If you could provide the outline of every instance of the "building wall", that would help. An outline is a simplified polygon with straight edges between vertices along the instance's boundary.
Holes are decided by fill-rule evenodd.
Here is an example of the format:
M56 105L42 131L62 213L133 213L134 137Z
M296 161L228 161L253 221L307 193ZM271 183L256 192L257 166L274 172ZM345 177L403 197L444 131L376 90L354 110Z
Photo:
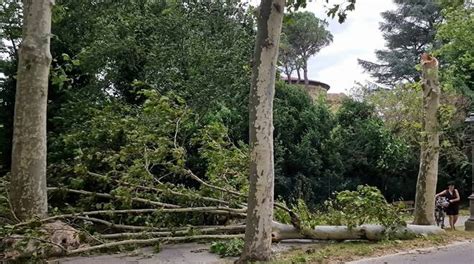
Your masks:
M311 98L312 98L313 102L317 100L321 95L326 96L327 92L327 90L323 87L319 85L308 85L308 86L305 90L307 91ZM304 87L304 83L302 86Z

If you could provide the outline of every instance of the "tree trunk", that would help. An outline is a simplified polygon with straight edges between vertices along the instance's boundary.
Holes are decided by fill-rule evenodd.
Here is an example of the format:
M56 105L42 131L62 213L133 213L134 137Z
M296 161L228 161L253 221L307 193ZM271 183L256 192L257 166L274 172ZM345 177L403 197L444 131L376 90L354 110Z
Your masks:
M274 222L272 236L274 242L290 239L305 239L328 240L336 240L340 241L345 240L357 240L361 239L374 241L378 241L384 239L386 234L386 228L380 225L365 225L354 227L350 229L346 226L317 226L313 229L299 230L291 225ZM398 239L408 239L419 235L440 234L444 233L444 230L437 226L408 225L405 227L400 227L393 230L393 236Z
M299 67L297 67L296 73L297 71L297 75L298 81L297 79L297 84L300 84L301 82L301 76L300 72L301 68Z
M309 85L308 72L307 60L308 60L305 56L303 59L303 64L304 80L305 88L307 89Z
M19 219L25 220L35 216L44 217L47 213L46 162L46 123L48 80L51 58L50 48L51 26L51 12L54 0L23 0L23 40L20 47L15 104L14 125L11 174L11 187L10 196L14 212Z
M434 214L436 189L438 169L439 145L439 128L437 114L439 105L440 91L438 76L438 61L432 56L424 53L421 58L422 70L423 106L423 114L421 150L419 171L416 189L415 208L415 214L414 223L421 225L431 225L435 224Z
M250 180L245 238L245 245L239 262L244 263L251 261L265 261L270 259L271 255L274 179L273 138L273 105L275 78L277 65L278 50L285 4L285 0L262 0L259 9L256 41L254 55L254 63L249 105L250 159Z
M289 67L285 65L285 73L287 76L287 78L288 84L292 84L291 76L291 72Z

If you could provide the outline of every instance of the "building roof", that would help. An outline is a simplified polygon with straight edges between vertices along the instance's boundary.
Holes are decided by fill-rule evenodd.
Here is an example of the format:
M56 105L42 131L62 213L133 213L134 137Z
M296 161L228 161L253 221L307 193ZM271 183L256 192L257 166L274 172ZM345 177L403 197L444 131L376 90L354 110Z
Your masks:
M329 91L330 87L328 84L321 82L313 80L309 80L309 85L315 86L319 86ZM290 79L292 83L296 83L298 80L299 79L295 77L291 77ZM288 78L286 77L282 77L282 81L283 79L287 84L288 82ZM304 84L304 79L303 81L302 79L300 84Z

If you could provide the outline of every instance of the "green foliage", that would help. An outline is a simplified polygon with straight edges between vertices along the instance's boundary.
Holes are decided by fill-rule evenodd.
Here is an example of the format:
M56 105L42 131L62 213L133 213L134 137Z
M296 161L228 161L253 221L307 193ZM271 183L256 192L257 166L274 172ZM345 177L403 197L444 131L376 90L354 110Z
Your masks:
M393 136L384 126L383 121L377 115L374 107L364 102L360 102L347 100L342 105L337 114L338 124L331 133L331 139L336 150L340 155L342 161L344 181L345 185L342 189L355 189L357 185L363 184L367 184L378 187L389 200L397 200L401 197L414 197L414 191L403 187L414 185L411 169L410 158L414 154L406 142Z
M460 91L472 100L474 87L474 52L472 48L474 44L474 38L472 34L472 29L474 26L474 8L471 6L465 6L461 5L448 6L443 10L445 17L445 22L438 29L437 37L443 44L437 51L441 58L442 76L444 85L447 89Z
M379 224L383 226L388 230L384 233L389 239L395 229L401 226L406 226L403 216L399 208L388 203L380 191L375 187L364 185L358 185L355 191L351 191L347 190L334 193L334 197L327 200L319 210L311 210L301 198L291 209L300 216L302 228L307 229L313 229L318 225L343 225L352 228L365 224ZM277 211L276 212L277 219L283 223L291 224L291 220L287 213Z
M394 175L387 178L392 180L388 186L396 192L382 190L387 199L398 200L398 196L408 200L414 200L414 188L410 191L402 187L415 185L412 175L416 175L418 171L422 121L421 109L422 105L421 87L419 83L398 86L388 90L383 89L372 90L368 87L361 85L355 92L361 100L375 108L380 115L385 133L394 139L388 144L385 153L379 163L383 168L384 175ZM468 169L468 162L465 152L465 136L466 132L464 122L465 114L469 106L469 101L458 91L443 86L438 114L440 138L439 183L439 188L445 188L445 183L456 178L462 192L470 190L468 183L470 175ZM388 166L387 162L392 165Z
M437 1L429 0L414 1L394 0L397 6L397 10L383 12L382 16L384 20L381 24L380 28L387 43L386 45L387 49L375 51L378 62L372 62L363 60L359 60L359 64L376 79L378 83L384 84L392 87L400 83L418 81L420 75L414 66L418 64L421 53L431 50L435 44L436 27L442 21L441 8Z
M234 238L234 239L226 241L220 241L211 243L210 252L217 254L222 257L235 257L240 255L243 249L244 245L244 239Z
M356 191L343 191L336 193L335 198L326 202L325 202L328 212L327 218L328 223L340 225L347 225L349 228L368 223L377 223L389 228L393 228L406 225L397 209L386 201L383 195L377 188L365 185L366 186L358 186Z
M321 48L326 46L332 41L333 37L331 33L326 28L328 23L319 19L311 12L297 12L288 14L283 27L282 32L287 38L289 43L294 50L296 54L306 60L311 56L319 52Z
M335 191L347 189L352 190L362 183L378 187L389 200L414 199L414 190L404 186L414 186L418 160L417 129L413 128L413 137L400 137L391 129L390 124L396 125L396 118L404 116L391 107L387 101L387 108L382 108L384 100L389 95L382 92L371 104L349 100L344 101L336 114L332 114L324 102L312 103L308 95L297 87L278 84L276 91L274 112L275 140L275 189L277 194L290 204L296 204L298 199L303 199L310 208L314 208L329 197ZM390 95L395 104L396 93ZM377 113L383 113L384 123ZM409 111L418 112L410 106ZM375 102L381 102L380 108ZM411 138L416 146L411 145ZM406 121L415 120L410 117ZM406 97L402 92L396 92Z
M332 34L327 30L328 24L326 21L318 19L312 12L306 12L301 12L291 13L285 16L282 31L282 38L280 44L280 61L283 66L285 73L290 76L294 70L299 72L301 68L307 70L307 63L309 58L319 52L324 47L328 45L332 42L333 38Z
M206 175L209 182L215 186L228 187L233 190L237 190L244 194L248 194L248 180L247 176L249 163L249 150L243 142L239 142L237 146L229 140L227 128L221 123L215 121L203 127L199 130L198 137L194 138L194 142L201 146L199 150L200 155L208 165ZM212 196L216 192L210 188L207 193Z
M312 206L326 199L335 188L334 182L337 182L339 164L337 157L328 141L334 120L328 106L324 104L313 104L311 99L301 87L278 84L276 88L276 93L274 107L274 123L275 129L274 133L275 155L275 187L276 193L288 202L295 203L299 197Z
M6 181L3 181L0 177L0 227L3 226L14 223L15 219L11 212L12 212L9 200L7 189L8 186Z
M20 2L13 0L5 0L0 3L0 39L2 40L0 44L0 52L2 55L0 58L0 83L0 176L8 172L11 161L11 140L13 133L12 127L13 123L14 104L16 81L15 77L17 68L17 58L21 32L21 19L22 15L20 11Z
M200 127L193 121L200 118L189 109L182 98L172 93L162 95L154 90L145 90L139 93L144 97L144 103L140 106L133 106L116 101L97 108L89 108L91 118L81 124L77 124L66 133L51 138L50 159L55 161L49 167L49 184L55 186L66 186L70 188L109 193L121 198L110 201L102 200L92 196L76 199L59 191L53 193L53 197L62 197L61 201L67 200L72 206L83 210L128 208L132 206L132 197L138 197L165 202L171 201L185 206L199 205L198 193L217 198L228 198L227 196L204 187L198 190L191 189L187 175L189 160L193 161L192 165L201 164L207 181L222 187L245 193L248 188L246 173L248 161L245 143L238 147L229 140L226 127L216 121ZM165 226L208 222L202 214L189 214L187 218L179 215L171 216L159 213L145 216L130 216L126 220L133 223L145 223ZM151 187L162 191L158 196L153 192L137 192L133 186L117 184L117 180L136 185ZM188 195L177 197L168 191L168 188ZM57 206L64 210L70 210L62 204L56 204L52 198L52 206ZM91 176L88 172L100 173L106 177ZM237 199L227 199L237 202L241 201Z

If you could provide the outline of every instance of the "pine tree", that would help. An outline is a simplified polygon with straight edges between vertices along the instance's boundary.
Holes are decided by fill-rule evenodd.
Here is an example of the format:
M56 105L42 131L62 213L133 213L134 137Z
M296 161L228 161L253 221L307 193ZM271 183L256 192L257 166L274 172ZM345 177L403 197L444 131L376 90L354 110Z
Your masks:
M382 16L384 20L381 24L380 28L386 41L386 48L382 50L376 50L377 62L373 62L359 59L359 64L376 79L378 83L392 86L402 82L411 82L419 80L419 74L415 67L418 63L418 58L423 52L431 50L435 44L436 27L440 22L442 18L440 6L436 0L393 0L398 7L396 10L383 12Z

